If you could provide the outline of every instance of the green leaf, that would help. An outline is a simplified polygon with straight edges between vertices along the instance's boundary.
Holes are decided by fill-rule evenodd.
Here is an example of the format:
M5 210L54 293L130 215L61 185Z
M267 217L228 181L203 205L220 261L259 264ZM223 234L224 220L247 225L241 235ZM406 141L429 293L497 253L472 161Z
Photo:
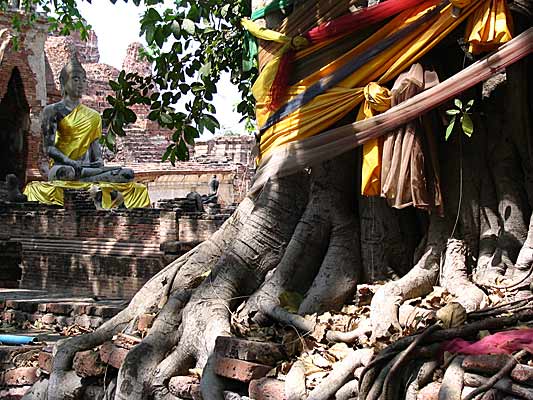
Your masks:
M200 75L203 77L209 76L210 73L211 75L211 62L209 61L205 63L199 70Z
M212 133L214 133L217 128L220 128L220 125L216 118L210 115L206 114L202 119L203 122L206 128Z
M474 99L470 99L472 100L468 101L467 106L468 107L472 107L474 103Z
M189 152L188 149L184 140L180 140L177 145L176 150L176 154L178 159L184 161L184 160L188 160L189 156Z
M195 25L193 21L189 19L184 19L182 22L182 27L185 31L191 35L193 35L194 34L196 29Z
M472 120L468 114L464 114L461 119L462 127L464 133L470 138L472 134L474 129Z
M151 25L150 25L146 27L146 28L145 34L146 40L148 44L149 45L153 44L155 38L155 34L156 30L155 26Z
M461 101L460 99L456 99L455 98L454 103L456 106L457 107L460 109L462 109L463 106Z
M171 116L169 114L165 113L161 113L160 118L161 122L165 124L169 125L173 124L173 120Z
M124 110L125 120L127 123L135 123L137 119L136 115L134 111L128 108L127 108Z
M454 127L456 119L455 115L451 120L446 130L445 140L447 141L451 134L452 134Z
M120 89L120 85L116 82L112 80L109 80L109 84L112 89L116 92L118 92Z
M180 37L181 29L180 25L177 21L173 21L170 26L171 32L175 39L179 39Z
M446 113L448 115L455 115L460 113L460 111L456 109L449 109L451 110L447 110Z
M186 141L189 145L194 146L195 142L195 138L200 136L199 135L197 129L189 125L185 125L183 128L184 137Z

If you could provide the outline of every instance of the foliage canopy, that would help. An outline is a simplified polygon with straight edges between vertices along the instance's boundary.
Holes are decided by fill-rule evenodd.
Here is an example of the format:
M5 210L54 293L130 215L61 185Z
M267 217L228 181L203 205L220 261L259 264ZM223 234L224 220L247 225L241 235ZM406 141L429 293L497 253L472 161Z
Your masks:
M239 90L242 100L235 108L247 122L254 118L254 102L251 93L251 83L257 73L256 67L246 72L242 67L244 32L239 19L251 13L251 0L226 1L222 0L174 0L171 4L164 0L131 0L135 6L145 5L145 11L141 18L141 35L145 37L148 47L143 55L153 64L153 75L146 77L122 71L116 80L108 82L115 94L106 98L111 106L103 111L103 123L109 129L104 139L109 148L114 149L116 136L123 136L126 124L135 122L136 116L133 110L135 105L143 104L151 108L148 118L173 131L172 141L162 158L174 163L176 159L183 160L188 158L187 144L192 145L204 130L213 132L220 126L215 116L216 110L213 104L213 96L217 91L216 85L224 71L231 73L231 81ZM13 15L12 21L15 32L21 32L44 14L50 25L50 29L66 36L72 31L80 31L82 39L86 38L90 27L81 15L76 0L21 0L21 6L26 12ZM5 10L12 1L0 0L0 7ZM180 101L183 111L178 111L175 106ZM114 5L118 0L110 0Z

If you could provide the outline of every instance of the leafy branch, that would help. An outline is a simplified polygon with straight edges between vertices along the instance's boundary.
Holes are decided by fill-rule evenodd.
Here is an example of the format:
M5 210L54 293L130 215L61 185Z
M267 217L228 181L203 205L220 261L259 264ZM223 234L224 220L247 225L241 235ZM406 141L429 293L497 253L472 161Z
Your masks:
M456 123L458 117L459 119L460 127L465 135L469 137L473 134L474 129L473 122L470 116L471 112L470 111L474 103L473 99L463 106L461 100L455 99L454 101L455 107L446 111L446 114L452 117L447 127L445 136L445 140L448 140L454 130Z
M117 80L109 82L114 94L107 97L110 106L103 111L103 121L108 130L104 143L114 149L115 137L125 135L124 127L129 123L135 122L136 118L134 110L136 105L147 105L150 110L147 118L172 131L172 141L162 158L171 162L188 159L187 144L192 145L204 130L215 132L220 126L212 100L222 73L227 72L231 74L231 82L238 88L242 99L235 109L242 115L242 122L254 119L254 101L251 91L251 85L257 74L257 68L247 71L242 70L243 51L245 34L240 24L240 18L251 14L251 0L238 0L229 2L222 0L174 0L174 7L164 7L164 0L132 0L135 5L145 5L146 9L140 20L141 32L149 46L143 55L153 66L152 76L144 77L122 71ZM28 12L23 14L27 24L31 25L39 15L35 9L43 10L51 27L64 36L75 30L80 31L82 38L86 38L90 27L81 17L75 0L23 0ZM7 4L7 0L0 0L0 6ZM110 0L113 4L118 0Z

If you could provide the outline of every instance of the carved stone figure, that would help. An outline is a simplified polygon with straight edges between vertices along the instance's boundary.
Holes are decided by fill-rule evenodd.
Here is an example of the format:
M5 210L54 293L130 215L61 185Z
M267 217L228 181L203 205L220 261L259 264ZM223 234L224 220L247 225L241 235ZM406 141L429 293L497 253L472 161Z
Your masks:
M103 193L101 189L94 184L89 190L90 196L97 210L104 210L103 201ZM110 193L112 203L110 208L114 209L115 208L125 208L124 203L124 197L120 192L116 190L112 190Z
M8 201L13 202L27 202L27 196L21 193L19 187L19 181L16 175L12 174L8 174L5 181L7 190L7 197Z
M215 203L215 205L218 201L218 194L219 182L216 175L213 175L211 180L210 180L208 185L209 187L209 193L207 196L203 196L202 202L205 204L211 203Z
M45 152L51 159L52 166L48 175L49 181L62 180L88 182L115 182L122 183L132 181L134 176L133 170L117 167L104 167L101 148L98 140L102 134L102 125L101 118L98 112L82 104L80 100L86 88L86 73L77 58L73 57L62 69L60 75L60 81L63 98L60 102L46 106L43 111L42 124L43 143Z

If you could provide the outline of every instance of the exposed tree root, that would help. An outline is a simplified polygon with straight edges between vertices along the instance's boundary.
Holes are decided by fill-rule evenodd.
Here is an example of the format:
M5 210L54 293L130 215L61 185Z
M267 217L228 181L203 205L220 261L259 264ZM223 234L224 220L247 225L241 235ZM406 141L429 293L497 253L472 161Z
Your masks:
M449 239L447 243L446 254L441 274L441 285L456 297L456 301L464 307L467 312L475 311L488 305L488 299L484 292L468 279L467 264L467 250L466 245L463 241L455 239Z
M364 362L368 362L374 351L370 349L358 349L350 352L329 374L320 384L311 391L307 399L308 400L327 400L333 397L339 388L340 389L353 375L353 373L357 367L362 366Z
M449 231L446 228L445 220L437 216L433 215L431 219L425 253L412 270L399 280L390 282L380 288L374 296L371 305L371 320L373 328L372 339L374 340L388 335L391 329L399 332L401 329L398 319L398 310L400 303L408 299L424 295L430 292L435 284L439 275L440 257L446 242L446 237Z
M285 381L284 389L285 395L285 400L304 400L307 395L305 373L305 369L304 365L302 361L296 361L292 366L287 375Z
M526 350L521 350L514 356L510 357L509 361L505 365L499 372L494 375L484 383L475 390L463 399L466 400L473 400L477 395L486 391L492 388L497 382L510 373L511 370L518 364L518 360L528 353ZM533 398L533 393L531 393L531 394Z
M463 356L455 356L449 366L446 369L443 379L442 385L439 391L439 400L461 400L464 382L464 371L462 367L462 363L464 358Z

